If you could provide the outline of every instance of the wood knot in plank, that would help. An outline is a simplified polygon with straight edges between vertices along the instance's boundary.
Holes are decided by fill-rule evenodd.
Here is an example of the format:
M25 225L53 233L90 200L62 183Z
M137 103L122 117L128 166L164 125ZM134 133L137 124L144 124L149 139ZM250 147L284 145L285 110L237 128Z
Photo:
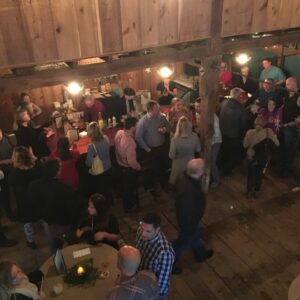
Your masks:
M61 33L61 27L59 26L57 27L55 28L57 29L55 29L57 33Z
M130 28L128 26L123 32L124 35L128 34L130 32Z

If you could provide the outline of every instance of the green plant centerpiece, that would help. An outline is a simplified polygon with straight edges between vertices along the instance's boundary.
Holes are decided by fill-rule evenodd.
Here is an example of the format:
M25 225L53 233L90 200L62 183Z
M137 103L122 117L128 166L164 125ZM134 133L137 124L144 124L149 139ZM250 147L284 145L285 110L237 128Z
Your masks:
M95 285L96 280L99 278L100 273L97 268L96 269L93 265L93 259L88 259L90 260L85 260L76 264L70 269L68 270L66 275L64 277L64 282L68 284L69 285Z

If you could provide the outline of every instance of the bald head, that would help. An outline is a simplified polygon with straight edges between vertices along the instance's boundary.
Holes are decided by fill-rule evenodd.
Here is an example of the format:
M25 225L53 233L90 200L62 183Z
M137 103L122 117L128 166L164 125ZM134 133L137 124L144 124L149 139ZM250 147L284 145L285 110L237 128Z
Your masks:
M193 159L188 162L186 171L189 176L195 179L200 179L200 178L204 173L205 163L203 159Z
M118 267L123 275L128 276L133 276L136 272L139 266L141 259L141 255L139 251L139 250L134 247L130 246L124 246L119 250L118 257Z
M286 79L286 89L291 92L297 92L298 88L297 79L293 77L290 77Z

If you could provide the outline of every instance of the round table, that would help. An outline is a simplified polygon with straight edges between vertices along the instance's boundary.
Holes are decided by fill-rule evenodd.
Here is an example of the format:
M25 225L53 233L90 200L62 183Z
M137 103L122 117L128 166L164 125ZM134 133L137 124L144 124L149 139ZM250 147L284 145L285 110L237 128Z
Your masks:
M108 271L109 275L104 279L98 278L95 285L75 286L70 286L63 282L63 276L56 273L53 260L53 257L48 258L41 267L40 270L45 274L43 288L49 299L66 300L97 300L105 299L105 295L114 287L116 280L120 274L117 268L117 257L118 251L109 245L104 244L100 244L93 246L86 244L76 244L62 249L62 253L64 258L67 269L69 269L76 264L87 259L93 258L93 266L97 268L100 271ZM73 251L82 250L80 249L90 248L91 254L83 256L78 258L74 258ZM60 282L63 286L63 293L57 296L53 294L53 286Z

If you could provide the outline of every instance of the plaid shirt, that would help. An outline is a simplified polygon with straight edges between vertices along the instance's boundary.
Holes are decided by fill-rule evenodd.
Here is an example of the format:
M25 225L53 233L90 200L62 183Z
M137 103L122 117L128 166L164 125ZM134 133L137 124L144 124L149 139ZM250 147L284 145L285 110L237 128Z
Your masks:
M160 231L152 240L144 241L141 237L139 229L137 233L136 243L136 247L140 250L142 258L139 269L152 271L156 276L158 280L158 284L160 292L160 295L164 295L168 293L169 288L170 284L170 278L174 261L175 256L174 251L171 245L168 241L164 234Z
M139 271L136 275L126 280L121 280L113 290L106 296L105 300L121 300L125 299L136 300L159 300L159 291L155 275L148 271Z

